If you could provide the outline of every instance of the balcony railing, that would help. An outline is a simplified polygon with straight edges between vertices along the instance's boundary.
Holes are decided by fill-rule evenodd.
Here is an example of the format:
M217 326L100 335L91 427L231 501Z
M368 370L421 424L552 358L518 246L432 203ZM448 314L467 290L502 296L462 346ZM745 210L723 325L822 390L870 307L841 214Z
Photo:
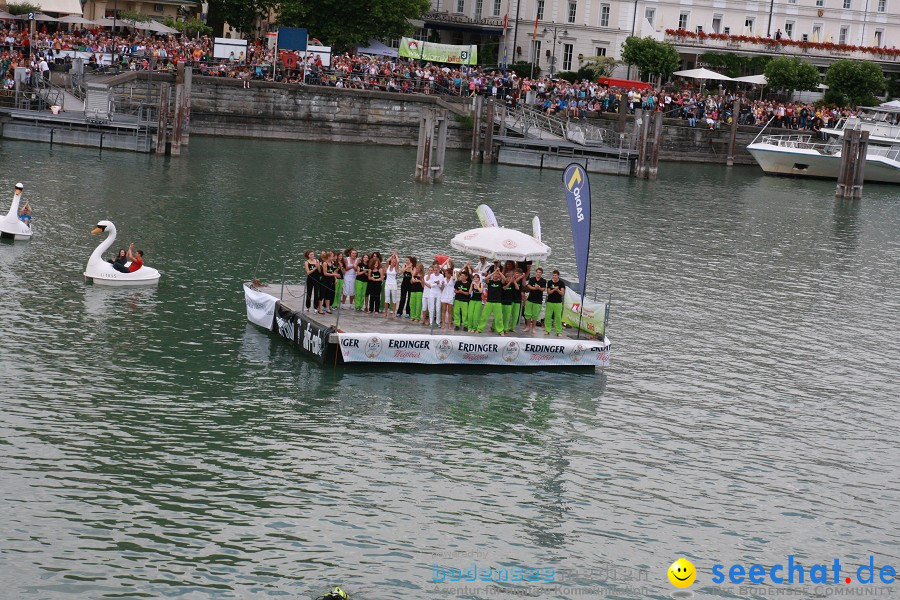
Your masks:
M665 41L681 46L690 46L696 48L749 51L792 56L807 56L841 58L852 58L862 60L886 62L900 62L900 49L872 47L863 47L827 42L806 42L787 39L778 40L753 36L741 36L721 34L699 34L684 30L666 30Z
M483 17L478 19L462 14L450 13L442 11L426 11L421 18L425 21L436 21L449 23L469 24L490 27L503 27L503 18L499 17Z

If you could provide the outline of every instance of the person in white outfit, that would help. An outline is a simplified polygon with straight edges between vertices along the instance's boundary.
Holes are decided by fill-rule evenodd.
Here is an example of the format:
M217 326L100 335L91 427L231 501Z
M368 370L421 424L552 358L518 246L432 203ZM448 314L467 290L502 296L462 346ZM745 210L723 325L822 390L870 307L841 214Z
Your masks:
M453 320L452 314L453 308L453 303L455 299L455 280L453 268L449 266L444 268L443 277L443 286L440 298L441 321L444 329L452 330Z
M440 326L440 297L442 289L443 278L440 274L438 264L433 264L425 278L424 284L425 288L423 296L424 304L422 321L423 325L430 325L432 320L438 326ZM426 321L424 315L428 313L428 321Z
M389 317L394 318L396 314L397 304L399 300L399 290L397 280L397 276L399 264L399 259L397 254L392 254L388 261L385 272L385 289L384 293L385 311L385 318Z
M354 303L358 260L358 254L357 250L352 248L346 250L343 268L344 269L342 294L340 300L342 306L347 300L352 307Z

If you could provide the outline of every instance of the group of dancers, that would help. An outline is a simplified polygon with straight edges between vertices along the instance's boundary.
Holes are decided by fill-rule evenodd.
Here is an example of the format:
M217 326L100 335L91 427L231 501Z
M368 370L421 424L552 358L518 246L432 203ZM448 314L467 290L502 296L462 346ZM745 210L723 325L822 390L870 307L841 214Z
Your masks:
M407 256L402 265L396 249L385 262L380 252L360 254L351 248L344 251L322 251L317 258L313 250L305 251L306 294L305 307L321 314L332 313L336 304L374 315L383 313L383 318L406 318L426 326L434 325L447 330L483 332L492 316L492 328L499 336L514 331L523 315L525 320L524 333L535 333L546 293L546 305L544 321L545 335L549 335L555 326L556 336L562 336L562 310L566 286L555 269L548 280L540 267L531 272L531 263L488 261L483 255L475 266L468 262L460 269L455 268L452 259L435 260L428 268L414 256Z

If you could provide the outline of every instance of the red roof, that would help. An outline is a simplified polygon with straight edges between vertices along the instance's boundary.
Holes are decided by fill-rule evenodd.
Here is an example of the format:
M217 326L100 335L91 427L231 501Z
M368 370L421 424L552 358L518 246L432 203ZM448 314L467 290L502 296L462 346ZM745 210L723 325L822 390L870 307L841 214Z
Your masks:
M648 83L633 80L609 78L607 77L602 77L598 79L598 83L614 87L631 88L635 88L641 90L651 89L652 85Z

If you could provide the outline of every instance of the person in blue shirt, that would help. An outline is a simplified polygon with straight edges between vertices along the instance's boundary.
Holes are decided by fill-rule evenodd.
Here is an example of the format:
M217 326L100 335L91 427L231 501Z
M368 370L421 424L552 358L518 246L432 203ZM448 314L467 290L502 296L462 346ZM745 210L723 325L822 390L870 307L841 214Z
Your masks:
M33 211L31 207L29 202L26 200L25 204L21 209L19 213L19 218L22 222L30 227L32 218Z

